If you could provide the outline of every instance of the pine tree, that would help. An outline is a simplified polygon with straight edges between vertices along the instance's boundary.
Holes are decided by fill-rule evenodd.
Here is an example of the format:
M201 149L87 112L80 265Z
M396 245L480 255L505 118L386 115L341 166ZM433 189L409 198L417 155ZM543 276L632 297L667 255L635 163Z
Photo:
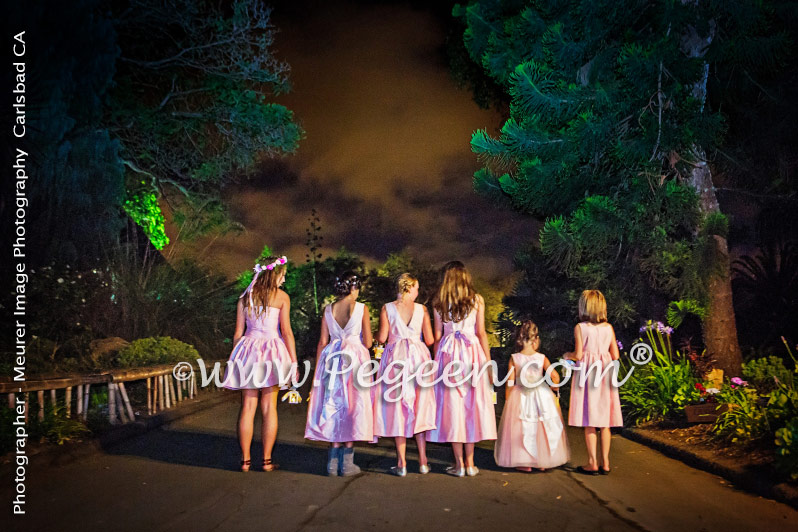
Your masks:
M549 265L587 286L605 289L618 317L628 320L653 298L695 300L705 307L704 338L708 351L729 374L738 374L741 360L731 301L727 244L727 221L717 205L706 155L723 139L724 118L705 97L710 60L721 55L729 42L727 26L749 34L758 54L771 59L785 43L776 36L769 40L753 38L767 31L767 11L757 2L610 0L557 0L517 1L483 0L453 10L467 25L463 40L471 57L505 88L512 99L509 117L497 138L483 130L473 133L472 148L486 163L473 177L476 190L512 205L516 210L548 218L540 235L540 248Z

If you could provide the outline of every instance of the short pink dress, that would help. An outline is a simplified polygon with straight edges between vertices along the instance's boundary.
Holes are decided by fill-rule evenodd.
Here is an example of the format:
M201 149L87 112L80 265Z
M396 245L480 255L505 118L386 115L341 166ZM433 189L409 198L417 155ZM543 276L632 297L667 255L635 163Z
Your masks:
M330 343L322 350L314 375L309 403L305 433L307 439L330 442L374 441L371 388L357 385L357 373L361 365L370 361L369 351L362 343L361 334L364 304L357 302L345 327L341 328L334 318L332 312L332 304L325 308L324 315L330 335Z
M223 387L232 390L265 388L276 385L286 385L292 377L290 355L279 331L279 322L280 308L268 306L255 309L246 308L246 326L244 334L232 350L226 368Z
M569 425L585 427L620 427L623 423L618 388L612 385L612 368L608 370L597 386L594 385L595 376L601 374L612 361L609 350L612 339L612 328L607 325L593 325L583 321L579 325L583 342L582 348L583 354L582 360L577 362L571 377L571 390L569 412ZM582 372L589 372L584 387L581 382Z
M385 305L390 327L389 337L382 356L378 373L380 383L374 387L374 435L381 437L412 437L416 434L435 428L435 394L431 386L423 386L418 383L415 377L417 371L427 375L427 382L433 381L431 356L428 348L421 340L424 311L422 304L414 303L413 313L409 323L405 323L394 302L392 302ZM407 379L406 385L401 387L402 379ZM405 377L399 376L404 372ZM424 383L423 376L420 380Z
M460 322L443 322L443 334L435 358L438 365L436 377L438 381L434 386L436 405L436 428L427 431L427 441L440 443L449 442L474 443L484 440L497 439L495 411L492 396L493 388L488 371L483 371L474 384L471 377L459 386L448 386L445 382L455 383L464 380L467 373L482 368L487 362L487 358L476 335L476 309L472 309L468 316ZM455 371L458 367L449 365L458 360L464 367L464 373L458 374ZM449 379L443 378L445 373Z
M545 380L535 387L525 387L522 383L533 384L540 382L544 374L543 367L545 356L539 353L528 355L516 353L511 356L516 373L514 378L515 384L509 388L500 422L497 441L494 448L494 455L497 465L504 467L521 467L550 468L559 466L567 462L570 456L563 419L555 396ZM522 370L525 375L525 382L519 377Z

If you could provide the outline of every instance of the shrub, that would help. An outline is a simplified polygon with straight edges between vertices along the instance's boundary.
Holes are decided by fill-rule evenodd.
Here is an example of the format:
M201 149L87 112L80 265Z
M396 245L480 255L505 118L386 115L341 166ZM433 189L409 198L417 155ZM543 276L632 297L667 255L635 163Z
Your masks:
M767 408L761 399L759 392L753 387L748 386L745 382L738 379L737 384L728 382L717 396L718 403L727 405L727 409L720 413L712 429L715 437L737 443L747 443L764 437L770 430L767 413Z
M636 368L634 373L620 389L620 397L626 411L626 415L637 424L644 422L679 418L683 413L684 407L700 401L700 393L695 386L698 381L694 376L689 361L679 354L672 359L655 350L655 357L645 366Z
M636 367L634 372L620 389L620 397L626 411L627 417L636 423L679 418L687 405L699 402L702 393L695 387L699 381L695 377L689 360L678 352L674 352L669 337L672 329L658 322L655 324L649 321L640 331L646 333L648 341L654 352L654 356L650 362L644 366Z
M136 340L120 352L117 361L118 367L136 367L152 365L174 363L182 361L193 361L199 358L199 354L193 346L167 336L165 337L153 337Z
M776 454L776 463L780 467L794 480L798 479L798 416L788 421L785 426L777 430L775 434Z
M793 376L792 371L785 367L783 360L776 356L769 356L751 360L743 364L742 369L742 373L745 378L752 382L755 387L761 391L767 391L777 388L778 383L783 383L788 386L792 386L793 382Z
M64 406L58 406L54 408L51 404L46 404L44 412L43 419L39 421L38 417L31 417L29 422L30 424L30 434L31 438L43 438L52 443L60 445L75 438L90 432L88 428L78 420L66 416Z

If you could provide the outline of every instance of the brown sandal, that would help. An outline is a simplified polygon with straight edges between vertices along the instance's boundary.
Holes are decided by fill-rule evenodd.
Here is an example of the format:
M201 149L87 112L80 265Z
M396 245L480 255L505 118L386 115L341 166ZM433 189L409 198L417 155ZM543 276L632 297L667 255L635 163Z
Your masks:
M248 472L250 469L251 460L241 460L240 463L241 468L241 472Z
M270 472L279 469L279 464L272 462L274 461L270 458L266 459L264 459L263 467L263 471L266 472Z

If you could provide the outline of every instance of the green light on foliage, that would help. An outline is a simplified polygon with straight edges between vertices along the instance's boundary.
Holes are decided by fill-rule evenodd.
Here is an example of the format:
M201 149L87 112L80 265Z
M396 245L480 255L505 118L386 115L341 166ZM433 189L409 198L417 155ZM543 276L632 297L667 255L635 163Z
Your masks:
M166 235L165 228L165 219L158 203L157 196L151 192L143 192L134 194L125 201L123 208L133 221L141 227L155 248L161 250L169 243L169 239Z

